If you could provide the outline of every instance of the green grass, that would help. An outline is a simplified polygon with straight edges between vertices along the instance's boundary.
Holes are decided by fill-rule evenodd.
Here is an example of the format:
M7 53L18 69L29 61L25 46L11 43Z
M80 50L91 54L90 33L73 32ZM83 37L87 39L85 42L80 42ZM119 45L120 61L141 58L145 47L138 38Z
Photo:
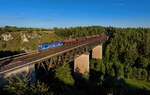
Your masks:
M146 81L142 80L144 81L140 80L136 80L130 79L125 79L125 82L133 88L145 89L149 91L150 91L150 82Z

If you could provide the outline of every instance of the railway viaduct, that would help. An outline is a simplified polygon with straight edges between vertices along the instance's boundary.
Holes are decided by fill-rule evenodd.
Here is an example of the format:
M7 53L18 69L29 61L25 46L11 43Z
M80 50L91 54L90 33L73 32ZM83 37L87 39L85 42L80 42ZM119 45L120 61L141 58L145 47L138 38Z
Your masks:
M63 46L47 50L41 51L41 52L25 54L13 56L8 57L0 59L0 85L3 85L5 82L7 78L12 77L15 75L19 75L25 72L25 73L29 73L33 80L34 80L35 76L36 76L35 71L36 71L41 67L48 71L52 69L57 67L60 64L66 64L72 61L74 62L74 72L80 73L83 74L89 72L89 62L90 56L95 59L102 59L102 44L107 38L106 34L105 36L104 34L101 38L97 38L83 41L76 43L72 43L68 45L63 45Z

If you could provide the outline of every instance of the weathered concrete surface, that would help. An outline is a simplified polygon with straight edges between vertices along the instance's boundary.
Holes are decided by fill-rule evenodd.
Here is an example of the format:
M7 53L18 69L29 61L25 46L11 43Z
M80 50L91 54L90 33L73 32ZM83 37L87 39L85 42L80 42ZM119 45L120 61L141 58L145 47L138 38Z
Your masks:
M77 73L78 73L82 74L87 73L89 72L89 53L85 54L83 54L76 58L75 57L74 64L74 72Z
M94 49L93 47L92 54L92 58L95 59L102 59L102 45L100 45L96 46Z
M3 85L7 84L8 79L11 77L14 78L12 77L19 76L21 78L23 74L28 74L31 79L31 83L32 82L36 80L35 68L34 63L33 65L29 65L25 67L20 68L12 71L4 74L2 75L0 75L0 87L5 86Z

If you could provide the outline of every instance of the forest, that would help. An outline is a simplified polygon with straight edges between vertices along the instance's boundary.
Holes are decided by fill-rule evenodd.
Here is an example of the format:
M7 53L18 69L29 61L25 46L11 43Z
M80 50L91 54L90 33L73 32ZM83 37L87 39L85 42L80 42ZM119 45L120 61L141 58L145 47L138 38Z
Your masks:
M5 27L0 27L0 34L7 32L17 32L24 31L28 32L39 31L49 31L51 29L39 28L29 28L23 27L9 26L3 26Z
M24 80L20 80L17 76L15 80L10 78L8 86L7 84L2 90L1 88L1 93L5 93L12 95L12 94L17 95L27 95L25 94L34 95L150 95L150 28L117 28L113 27L93 26L89 26L85 27L80 27L60 28L56 28L52 29L56 35L62 38L69 38L82 37L84 36L105 33L110 37L103 45L103 60L90 59L90 71L88 75L88 78L84 77L82 78L78 78L74 77L72 63L66 64L59 66L55 70L50 72L42 79L40 79L34 83L31 83L27 75L24 75Z
M109 38L103 45L104 54L103 61L103 62L106 66L107 71L106 75L108 72L115 73L111 75L113 75L117 77L118 78L127 78L143 80L149 80L150 70L150 29L142 28L122 28L104 27L93 26L89 27L79 27L66 29L59 29L55 28L55 31L57 35L60 35L66 37L77 37L90 35L99 34L104 32L108 34Z

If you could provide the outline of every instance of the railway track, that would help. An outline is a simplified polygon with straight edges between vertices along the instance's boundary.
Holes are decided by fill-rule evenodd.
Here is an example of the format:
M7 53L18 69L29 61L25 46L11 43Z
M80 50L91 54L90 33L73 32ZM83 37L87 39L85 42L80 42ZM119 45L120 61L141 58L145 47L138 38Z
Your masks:
M76 43L71 44L73 45L63 45L63 46L51 49L42 51L41 52L37 52L26 54L27 53L17 55L11 56L5 58L1 58L0 61L0 74L2 74L13 70L16 69L26 66L30 64L32 64L45 59L50 57L58 55L74 49L77 48L88 45L88 44L96 42L99 39L92 39L84 41L83 41Z
M0 58L0 61L9 59L15 57L26 55L28 53L23 53L15 55L2 58Z
M0 58L0 62L4 60L7 60L13 58L17 58L26 56L37 53L39 52L31 52L29 53L23 53L10 56L2 58Z

